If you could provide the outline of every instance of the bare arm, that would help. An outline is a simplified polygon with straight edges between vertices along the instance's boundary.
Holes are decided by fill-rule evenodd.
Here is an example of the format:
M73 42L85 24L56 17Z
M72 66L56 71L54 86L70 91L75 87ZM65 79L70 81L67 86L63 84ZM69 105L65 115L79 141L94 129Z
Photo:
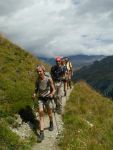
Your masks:
M55 89L54 84L52 78L49 79L50 85L50 87L51 91L49 95L50 97L54 97L53 96L55 92Z

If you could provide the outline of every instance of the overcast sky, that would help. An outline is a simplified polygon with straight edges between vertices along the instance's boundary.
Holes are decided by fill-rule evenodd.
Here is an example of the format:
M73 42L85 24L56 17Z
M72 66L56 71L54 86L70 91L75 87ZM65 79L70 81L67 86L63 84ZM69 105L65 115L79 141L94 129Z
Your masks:
M6 35L9 39L18 44L29 51L40 56L46 56L50 57L58 55L63 55L61 56L70 55L82 54L91 55L113 55L113 0L0 0L0 32Z

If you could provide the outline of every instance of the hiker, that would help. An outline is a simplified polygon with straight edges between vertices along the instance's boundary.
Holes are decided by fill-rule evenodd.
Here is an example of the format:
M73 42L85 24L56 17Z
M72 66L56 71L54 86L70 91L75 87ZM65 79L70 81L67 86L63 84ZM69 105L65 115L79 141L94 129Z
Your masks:
M67 86L68 76L68 72L65 60L65 58L62 58L62 66L64 69L63 81L64 89L64 96L68 95L67 94Z
M37 99L38 107L39 118L40 126L40 132L39 137L40 143L44 138L44 107L47 108L48 114L50 121L49 130L52 131L53 131L54 126L53 125L52 107L52 104L51 99L52 99L55 92L55 89L52 78L46 76L45 73L45 69L44 69L45 67L41 65L39 65L36 67L36 71L38 75L38 79L37 79L35 84L36 88L34 93L33 96L34 99L37 95L38 101Z
M66 57L65 60L68 72L68 77L67 88L70 88L68 87L72 88L72 80L71 82L73 74L72 63L70 62L68 57Z
M55 87L56 92L55 93L54 99L56 106L56 110L58 114L61 114L62 110L62 97L63 95L62 94L63 90L62 92L62 87L63 83L62 85L63 82L62 81L64 73L64 68L62 67L61 60L62 59L59 55L55 60L56 60L56 65L51 68L51 74Z
M42 68L44 72L45 76L50 77L51 79L51 75L50 72L46 71L45 67L42 65L40 65Z

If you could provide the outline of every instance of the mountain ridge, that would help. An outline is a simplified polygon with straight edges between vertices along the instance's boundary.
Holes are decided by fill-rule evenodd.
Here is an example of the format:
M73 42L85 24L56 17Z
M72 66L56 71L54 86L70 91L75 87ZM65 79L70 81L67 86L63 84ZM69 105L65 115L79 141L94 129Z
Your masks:
M103 55L89 55L91 56L87 55L69 55L71 56L67 56L72 63L73 65L74 70L76 70L86 65L89 65L93 63L94 61L103 59L104 58L106 57ZM37 57L39 58L43 61L52 65L56 64L55 63L55 58L51 58L41 57Z
M92 65L86 66L77 71L74 75L75 80L79 80L81 79L85 80L92 86L97 90L104 94L106 96L113 98L113 93L112 95L113 87L113 56L109 56L99 61L95 61Z

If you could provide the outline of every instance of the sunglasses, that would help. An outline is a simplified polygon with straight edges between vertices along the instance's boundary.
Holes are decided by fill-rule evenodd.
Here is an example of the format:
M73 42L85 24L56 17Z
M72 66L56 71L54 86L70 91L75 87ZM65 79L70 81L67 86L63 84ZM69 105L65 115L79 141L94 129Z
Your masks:
M58 62L62 62L59 60L55 61Z

